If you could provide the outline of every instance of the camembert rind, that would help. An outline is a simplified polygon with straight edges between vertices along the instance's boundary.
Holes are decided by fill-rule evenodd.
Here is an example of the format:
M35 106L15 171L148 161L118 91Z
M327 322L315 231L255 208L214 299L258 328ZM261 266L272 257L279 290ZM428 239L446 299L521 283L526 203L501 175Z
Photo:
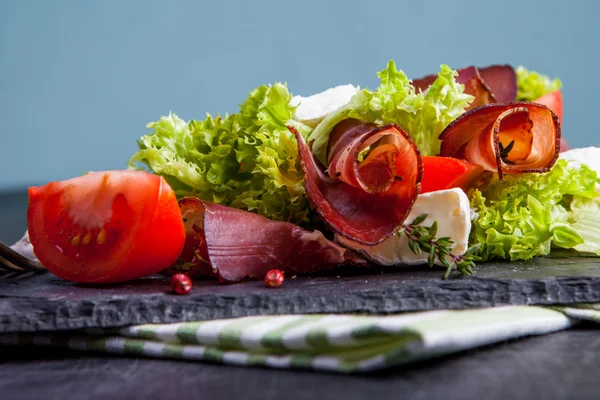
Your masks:
M427 217L422 225L428 228L434 221L438 221L438 228L437 237L450 237L453 242L452 253L462 256L468 247L468 240L471 228L471 215L469 201L467 196L462 189L454 188L419 195L405 223L409 224L418 216L425 213ZM346 247L354 249L380 265L395 265L399 264L414 265L427 263L428 253L422 252L418 256L409 249L407 236L403 233L401 236L395 235L374 246L367 246L350 240L338 235L334 236L336 241ZM437 266L443 264L436 259Z

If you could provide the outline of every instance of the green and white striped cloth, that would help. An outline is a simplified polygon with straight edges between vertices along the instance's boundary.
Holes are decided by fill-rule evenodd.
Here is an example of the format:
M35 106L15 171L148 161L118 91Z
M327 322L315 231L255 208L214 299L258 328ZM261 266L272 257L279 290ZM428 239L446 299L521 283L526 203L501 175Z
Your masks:
M565 329L585 320L600 321L600 305L581 304L567 307L552 307L513 306L459 311L435 311L387 316L331 315L297 315L263 316L157 325L153 324L132 326L120 329L84 330L58 333L16 333L0 335L0 345L55 346L72 349L165 358L219 362L227 364L284 368L299 368L350 373L376 370L441 356L520 337L545 334Z

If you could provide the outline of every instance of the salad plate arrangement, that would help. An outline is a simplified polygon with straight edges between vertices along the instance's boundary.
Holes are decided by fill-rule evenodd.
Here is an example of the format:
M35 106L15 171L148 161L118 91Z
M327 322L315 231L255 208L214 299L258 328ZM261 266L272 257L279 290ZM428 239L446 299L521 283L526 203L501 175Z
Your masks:
M420 264L444 268L446 278L454 270L467 275L490 260L529 260L562 249L581 256L600 255L600 207L599 192L600 148L569 149L561 133L562 107L561 83L539 73L506 65L453 69L443 64L437 74L411 80L391 61L378 75L381 84L374 91L345 84L308 97L293 96L285 83L260 86L251 92L235 114L185 121L173 112L146 126L152 131L138 140L139 150L131 157L127 171L92 172L72 179L29 189L28 233L36 258L56 276L77 282L104 283L127 281L159 272L214 277L224 282L263 278L274 268L289 276L351 265L367 268L373 265L398 266Z

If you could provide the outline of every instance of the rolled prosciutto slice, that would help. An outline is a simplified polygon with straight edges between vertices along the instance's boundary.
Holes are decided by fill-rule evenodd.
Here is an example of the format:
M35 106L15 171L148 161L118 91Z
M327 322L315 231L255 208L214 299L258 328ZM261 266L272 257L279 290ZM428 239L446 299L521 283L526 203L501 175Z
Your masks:
M477 108L463 114L447 126L440 136L441 144L441 156L460 158L482 166L484 170L498 172L500 180L504 174L512 174L528 172L546 172L553 166L559 154L561 134L560 124L557 116L548 108L540 104L528 102L514 102L489 104Z
M308 198L326 224L339 235L367 245L380 243L399 229L410 211L419 192L423 169L421 156L416 146L406 133L395 125L378 126L353 119L347 119L336 125L330 135L327 154L328 165L326 170L317 162L301 134L293 127L288 127L296 136L301 164L305 177L305 188Z
M513 68L508 65L495 65L482 68L471 66L458 70L457 82L466 86L464 92L476 97L467 109L467 111L483 105L498 102L507 102L516 100L517 88L516 74ZM438 75L430 75L423 78L417 79L413 81L413 86L424 91L434 82Z
M270 269L278 269L290 274L311 272L329 269L345 264L366 265L366 261L356 254L327 239L318 231L311 232L291 223L271 220L258 214L204 201L194 197L185 197L180 200L180 207L186 229L186 243L180 259L185 263L177 269L189 272L193 275L209 275L218 276L221 281L238 281L244 278L263 278Z

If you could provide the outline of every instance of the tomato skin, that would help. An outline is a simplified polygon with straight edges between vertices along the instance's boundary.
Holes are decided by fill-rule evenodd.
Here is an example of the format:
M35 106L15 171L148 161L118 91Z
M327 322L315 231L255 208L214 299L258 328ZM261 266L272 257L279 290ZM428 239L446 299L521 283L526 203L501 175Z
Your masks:
M549 93L533 101L536 103L542 104L550 108L558 117L562 125L563 115L563 102L562 93L559 89L557 91ZM565 136L561 136L560 149L561 152L565 151L570 149L570 147L564 137Z
M553 111L558 117L562 122L563 112L563 103L562 94L560 90L558 90L547 94L533 101L533 102L545 105Z
M183 248L185 237L183 223L175 194L163 177L140 171L107 171L93 173L80 177L36 187L29 187L28 231L36 256L49 271L66 280L89 283L113 283L136 279L155 273L175 262Z
M480 166L467 161L450 157L432 156L423 156L423 174L420 194L457 187L462 189L466 192L471 188L483 172L483 168Z
M209 260L208 249L204 234L204 214L205 210L201 203L194 198L188 197L184 197L179 202L180 212L184 220L184 226L186 234L185 244L179 258L179 264L170 266L162 272L168 275L172 275L182 273L190 277L205 276L212 276L216 277L217 273L213 270Z

